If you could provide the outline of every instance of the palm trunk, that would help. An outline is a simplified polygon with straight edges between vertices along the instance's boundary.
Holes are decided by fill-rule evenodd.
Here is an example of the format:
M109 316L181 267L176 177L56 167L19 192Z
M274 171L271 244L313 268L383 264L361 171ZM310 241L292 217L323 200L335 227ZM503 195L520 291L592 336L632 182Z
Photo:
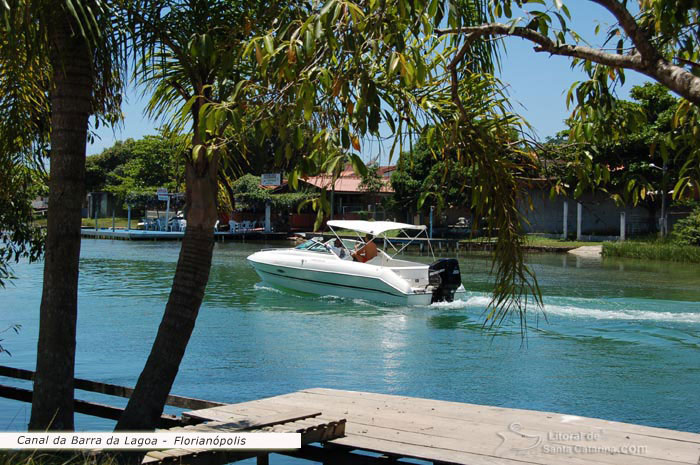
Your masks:
M70 16L59 8L50 32L54 88L51 92L51 144L48 216L43 287L40 311L40 324L30 423L29 430L72 430L74 426L73 413L77 304L80 245L81 209L85 193L85 157L88 120L92 107L92 91L93 83L89 48L81 35L73 33Z
M171 291L156 338L147 361L124 413L116 426L116 430L153 430L156 426L177 373L195 324L209 276L214 242L213 226L216 220L217 162L216 157L213 161L199 163L206 166L194 166L191 162L186 165L187 189L187 227L183 240Z

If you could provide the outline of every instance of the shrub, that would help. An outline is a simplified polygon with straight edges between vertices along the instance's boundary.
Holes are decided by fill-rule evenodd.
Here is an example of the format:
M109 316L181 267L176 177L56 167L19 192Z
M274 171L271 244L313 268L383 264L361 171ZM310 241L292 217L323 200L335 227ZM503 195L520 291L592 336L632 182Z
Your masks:
M694 209L688 217L678 221L674 226L673 237L678 244L700 246L700 207Z
M652 242L624 241L622 242L606 242L603 244L602 255L608 257L622 257L652 260L660 260L693 263L700 263L700 247L669 242Z

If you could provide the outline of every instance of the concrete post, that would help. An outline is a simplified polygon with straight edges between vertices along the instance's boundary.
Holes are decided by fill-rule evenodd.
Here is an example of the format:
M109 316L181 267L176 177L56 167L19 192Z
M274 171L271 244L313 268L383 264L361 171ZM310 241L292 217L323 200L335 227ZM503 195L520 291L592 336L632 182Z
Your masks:
M623 210L620 214L620 241L625 241L626 235L626 214Z
M433 218L434 206L432 206L430 207L429 226L429 236L432 240L433 234Z
M267 233L271 232L271 206L269 202L266 202L265 209L265 220L264 231Z
M577 203L577 240L581 241L582 229L582 203L578 202Z
M170 194L168 194L168 196L166 204L166 208L165 225L165 231L169 231L170 230L169 226L170 202Z
M112 224L112 232L116 231L115 230L115 210L113 207Z
M334 215L335 213L335 198L334 200L335 194L335 185L333 185L332 188L330 198L331 209L330 214L330 219L333 220L335 219ZM266 206L266 222L267 220L267 204ZM267 225L265 231L265 232L269 232L267 229Z
M95 231L99 230L98 229L98 208L96 208L94 209L95 227Z
M130 230L131 218L131 207L132 206L128 205L127 206L128 212L127 210L128 215L127 230Z
M563 232L562 239L566 240L568 236L568 200L565 199L563 203Z

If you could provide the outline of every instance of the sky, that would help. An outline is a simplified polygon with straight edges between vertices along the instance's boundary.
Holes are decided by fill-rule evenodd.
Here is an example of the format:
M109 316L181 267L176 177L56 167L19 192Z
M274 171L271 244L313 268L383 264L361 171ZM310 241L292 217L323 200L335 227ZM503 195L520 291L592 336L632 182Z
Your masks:
M553 135L565 128L564 121L570 113L565 104L565 94L574 81L585 79L585 75L577 69L571 69L569 58L533 52L533 44L518 38L507 38L501 64L500 78L508 87L508 92L514 111L522 115L534 129L536 137L541 140ZM100 153L104 149L113 145L115 141L130 138L137 139L145 135L155 133L159 123L145 116L144 109L147 99L133 88L129 88L125 97L127 101L122 110L125 117L121 127L115 129L104 127L97 130L95 141L88 145L87 155ZM566 2L572 15L571 28L580 34L593 45L600 45L603 39L593 33L596 24L600 24L601 37L613 21L612 16L603 8L592 3L579 0ZM629 70L626 74L626 84L618 89L618 97L626 98L632 86L648 81L645 77ZM376 157L379 148L376 143L363 148L363 156L366 160ZM385 157L381 156L381 161L386 162ZM519 12L514 11L514 15L518 16Z

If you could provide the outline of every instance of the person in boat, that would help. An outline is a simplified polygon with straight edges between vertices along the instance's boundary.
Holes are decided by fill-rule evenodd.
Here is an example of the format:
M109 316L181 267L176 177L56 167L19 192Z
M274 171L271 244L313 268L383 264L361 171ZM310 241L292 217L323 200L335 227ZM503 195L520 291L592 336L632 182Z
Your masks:
M342 259L345 259L349 257L347 257L347 253L345 248L340 240L336 238L332 246L331 247L331 251L336 255Z
M365 263L376 257L378 253L376 244L374 244L372 236L370 234L366 234L365 238L365 242L363 246L357 250L355 250L352 254L354 261Z

